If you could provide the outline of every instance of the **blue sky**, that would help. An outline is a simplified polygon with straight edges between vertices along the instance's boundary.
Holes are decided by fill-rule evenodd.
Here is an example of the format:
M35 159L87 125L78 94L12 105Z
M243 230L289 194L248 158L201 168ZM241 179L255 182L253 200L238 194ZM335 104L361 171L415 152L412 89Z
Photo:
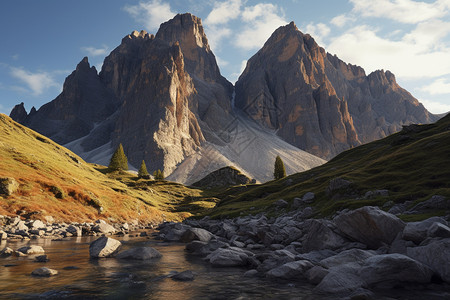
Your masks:
M450 111L450 0L417 1L409 0L318 0L314 1L298 0L265 1L239 0L173 0L169 1L155 0L94 0L61 1L57 0L11 0L0 2L0 112L8 114L15 104L23 102L28 111L34 106L38 108L56 97L61 91L64 80L75 68L78 62L85 56L100 70L103 60L120 42L123 37L135 30L144 29L151 33L156 33L161 23L171 18L177 13L190 12L201 18L212 49L218 61L222 74L232 82L236 81L247 60L260 49L272 32L280 26L293 21L302 32L311 34L320 45L346 62L362 66L367 74L378 69L390 70L396 75L397 81L423 103L431 112L440 113Z

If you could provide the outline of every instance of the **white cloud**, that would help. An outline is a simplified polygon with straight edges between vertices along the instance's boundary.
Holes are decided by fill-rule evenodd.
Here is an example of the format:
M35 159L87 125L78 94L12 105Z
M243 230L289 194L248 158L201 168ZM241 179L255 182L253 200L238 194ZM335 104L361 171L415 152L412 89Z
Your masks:
M232 73L231 76L230 81L232 82L236 82L241 74L242 74L245 69L247 64L247 60L243 60L242 62L241 60L240 68L239 72Z
M26 84L29 89L27 92L31 91L34 96L38 96L42 94L45 90L51 87L59 87L58 83L56 82L51 74L47 72L42 72L34 73L25 70L21 68L11 67L11 71L10 74L21 81ZM23 89L23 87L18 87L19 89Z
M429 20L443 17L448 14L450 7L450 2L447 0L437 0L431 3L422 1L402 0L379 0L375 1L371 0L349 0L353 5L353 12L360 14L365 17L376 17L387 18L401 23L410 24L415 24Z
M232 31L230 28L223 26L209 26L205 28L206 33L207 31L208 41L212 50L215 51L219 50L220 46L220 43L223 39L232 35Z
M450 112L450 104L431 100L427 100L421 99L420 102L424 105L426 109L432 113L436 114L440 114Z
M238 18L241 12L242 0L228 0L228 1L216 3L212 11L208 15L205 20L205 24L212 25L224 24L229 22L231 20Z
M161 23L165 22L170 19L176 14L172 11L169 3L164 3L160 0L154 0L146 2L141 2L137 5L126 5L123 9L131 15L137 22L141 23L150 31L158 29Z
M324 38L328 36L331 31L329 27L325 24L324 23L320 23L316 24L311 23L306 26L306 33L308 33L313 37L317 44L318 44L323 47L325 46Z
M106 56L104 55L108 54L109 48L105 45L104 44L101 48L89 47L82 47L81 50L86 53L91 57L100 56Z
M241 15L242 20L247 24L243 27L246 28L238 34L236 38L236 46L245 50L257 49L263 46L264 43L277 28L288 23L285 19L283 11L278 6L268 3L265 4L261 3L254 6L246 7L245 8Z
M222 68L228 65L229 63L228 61L224 60L217 56L215 56L217 63L218 64L220 68Z
M368 72L383 68L390 70L399 77L410 78L436 77L445 75L450 73L450 49L443 44L438 46L437 42L442 35L442 31L429 31L429 36L422 39L416 39L410 38L411 34L406 34L401 40L392 40L378 36L378 30L364 25L350 29L343 34L332 39L327 48L327 50L338 55L342 59L353 64L358 64L365 68ZM430 49L429 41L434 41L432 49ZM420 31L419 25L416 29Z
M346 25L349 21L350 22L354 20L354 18L349 16L345 14L344 14L334 17L330 22L330 23L338 27L342 27Z
M439 95L450 94L450 80L446 78L439 78L430 84L424 87L420 88L420 90L426 92L431 95Z

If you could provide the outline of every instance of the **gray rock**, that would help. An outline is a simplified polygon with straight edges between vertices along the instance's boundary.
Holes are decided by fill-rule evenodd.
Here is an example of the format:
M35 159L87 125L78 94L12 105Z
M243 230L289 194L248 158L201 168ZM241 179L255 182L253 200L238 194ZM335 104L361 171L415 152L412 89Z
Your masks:
M310 262L306 260L301 260L299 261L295 261L286 263L267 272L267 277L272 278L286 279L299 278L305 278L305 274L307 270L311 269L314 265Z
M329 268L349 263L356 263L360 265L364 264L365 260L375 255L373 252L364 250L356 249L351 249L341 252L334 256L329 257L320 261L320 265Z
M390 245L395 239L399 232L404 231L405 223L397 217L381 210L379 208L366 206L347 213L343 213L334 218L334 222L339 230L348 237L356 241L367 245L369 248L376 249L386 244Z
M195 275L194 272L190 271L191 270L187 270L176 274L171 277L173 280L180 281L192 281L195 279Z
M410 211L421 212L428 210L433 210L437 209L446 210L450 209L450 199L448 199L444 196L438 195L434 195L428 200L422 202L410 209Z
M0 178L0 195L10 196L11 195L19 188L19 184L18 183L14 178L7 177L5 178Z
M385 197L389 196L389 191L385 189L381 189L383 190L378 190L370 191L366 192L364 196L365 199L370 199L378 197Z
M36 262L48 262L49 260L48 256L46 255L38 255L40 256L36 256L35 259Z
M315 290L319 292L326 293L333 293L336 298L341 294L347 295L365 286L366 284L365 282L358 273L359 267L354 265L346 264L341 266L335 267L329 270L329 272L323 279L316 287Z
M329 270L324 268L320 266L314 266L305 273L307 281L313 284L318 285L329 272Z
M326 250L311 251L311 252L301 254L296 256L296 260L301 260L303 259L308 260L314 263L314 264L318 264L322 260L335 255L337 254L336 252L328 249L324 249Z
M116 232L116 229L111 225L106 223L102 220L99 220L102 222L100 222L91 229L94 231L103 234L112 234Z
M90 257L95 258L102 258L114 256L120 249L121 247L121 242L117 240L111 238L105 237L100 237L100 238L90 243L89 251Z
M414 243L419 244L427 238L428 229L436 222L439 223L448 224L445 220L439 217L432 217L423 221L415 222L411 222L407 223L403 231L402 239L409 241L413 241Z
M430 227L427 232L427 236L433 238L437 238L435 237L442 238L450 238L450 228L447 226L441 223L435 222Z
M198 228L189 228L181 235L180 240L182 242L188 243L192 241L197 240L204 242L209 242L213 236L214 235L210 232L204 229Z
M359 270L359 274L364 281L370 286L382 285L384 287L392 287L400 282L417 283L429 283L434 272L427 266L407 256L400 254L385 254L383 255L378 255L368 258L365 262L363 267Z
M342 189L346 188L352 184L352 182L342 178L338 177L331 180L330 179L329 185L326 190L326 192L329 196L330 195L339 190Z
M27 255L31 255L36 254L45 253L44 249L40 246L36 245L31 245L29 246L25 246L18 249L17 251Z
M243 266L247 265L247 261L249 256L249 252L235 247L231 247L226 249L220 248L211 253L207 258L213 266L220 267L226 267Z
M18 231L22 231L27 232L29 230L28 226L26 226L25 222L21 220L19 220L15 226L15 230L16 232Z
M31 222L28 227L31 229L29 230L34 230L45 229L46 227L46 226L42 221L38 220L35 220Z
M448 283L450 283L450 239L446 239L442 240L437 240L425 246L413 247L407 247L407 255L412 258L423 263L439 274L442 279Z
M161 253L155 249L151 247L136 247L138 248L134 248L126 250L120 253L116 256L116 258L121 259L142 260L147 260L162 257Z
M320 220L312 219L307 221L303 231L307 232L304 238L303 243L303 248L304 252L309 252L315 250L329 249L333 250L342 247L346 242L343 237L338 234L331 229L332 225L331 222L324 220Z
M33 270L31 274L35 276L41 276L46 277L53 276L58 274L58 271L56 270L45 267L40 267L42 268L38 268L34 270Z
M284 208L288 207L289 203L283 199L280 199L276 201L273 205L279 208Z
M258 275L260 273L255 269L251 269L253 270L249 270L245 272L243 276L246 277L254 277Z
M82 229L80 227L76 226L75 226L71 224L67 227L66 231L74 235L75 236L82 236Z
M308 203L308 204L313 202L315 198L315 194L312 192L307 192L302 198L302 202L307 203Z
M8 247L6 247L0 251L0 257L6 257L11 256L14 252L14 250Z

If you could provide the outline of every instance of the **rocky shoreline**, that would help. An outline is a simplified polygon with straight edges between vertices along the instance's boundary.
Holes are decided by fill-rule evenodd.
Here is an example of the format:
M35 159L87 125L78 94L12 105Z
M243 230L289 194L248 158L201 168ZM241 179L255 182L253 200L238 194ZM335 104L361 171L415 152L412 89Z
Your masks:
M234 219L214 220L207 218L200 220L187 220L182 223L164 223L159 226L155 238L170 242L186 242L186 252L202 257L214 267L243 267L248 269L244 276L259 276L284 281L306 281L315 285L315 291L319 293L332 294L338 297L346 297L362 299L371 299L373 295L372 291L379 289L404 288L441 289L450 297L450 232L448 218L433 217L423 221L406 223L395 216L376 207L365 207L351 211L343 211L330 220L324 219L307 219L302 212L295 212L276 218L268 218L263 215L239 217Z
M363 207L352 211L346 210L329 219L309 219L303 211L295 211L278 217L268 218L264 215L248 216L222 220L213 220L206 217L201 220L187 220L181 223L167 222L159 225L153 235L156 240L186 243L185 250L192 255L199 256L214 267L241 267L247 269L243 276L263 277L286 282L307 282L316 285L314 292L328 294L341 298L372 299L376 290L383 289L414 288L442 291L443 295L450 296L450 232L448 217L432 217L424 221L405 223L397 217L376 207ZM150 247L141 247L121 251L121 243L112 237L127 234L148 235L146 230L154 228L151 224L125 223L109 224L102 220L91 223L81 223L61 224L36 220L22 220L18 217L1 217L0 238L12 241L42 238L61 239L65 237L88 235L101 236L90 244L89 252L90 258L107 258L144 260L160 258L160 252ZM32 245L15 250L7 247L0 251L0 257L12 255L22 256L35 255L37 261L46 261L45 251L39 246ZM45 268L33 270L35 276L54 276L58 271ZM192 271L187 275L183 280L193 280Z

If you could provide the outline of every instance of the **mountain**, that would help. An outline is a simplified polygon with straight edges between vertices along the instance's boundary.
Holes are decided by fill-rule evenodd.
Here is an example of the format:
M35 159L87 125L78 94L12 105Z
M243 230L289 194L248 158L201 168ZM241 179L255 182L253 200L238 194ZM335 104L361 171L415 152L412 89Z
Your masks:
M107 173L105 167L88 164L74 153L44 136L17 123L5 115L0 114L0 183L0 215L21 215L27 218L42 219L46 216L53 216L58 222L91 221L101 218L106 219L111 218L117 221L139 220L147 224L151 222L158 223L164 220L182 220L204 206L214 205L214 199L210 196L206 199L202 199L202 190L185 187L179 184L161 181L137 180L136 176L126 172L116 173ZM183 208L173 207L178 204L182 204ZM167 194L170 189L173 193Z
M264 161L271 149L254 149L250 155L262 159L249 161L236 158L237 151L217 152L225 148L236 148L236 130L249 122L238 117L231 104L235 87L220 74L215 57L211 50L200 19L190 14L181 14L162 24L156 35L135 31L123 38L121 44L106 57L100 73L90 66L87 58L83 59L72 74L66 79L62 93L54 100L27 115L22 105L15 106L11 114L16 120L64 145L89 161L107 165L112 152L121 142L131 165L137 167L143 159L150 170L162 169L166 175L178 172L169 178L181 182L193 183L211 172L230 164L238 167L258 181L271 179L272 157ZM285 156L287 167L292 173L305 170L325 162L292 146ZM287 145L274 135L270 135L276 144ZM200 155L201 163L193 163ZM179 176L181 169L188 173ZM187 164L196 167L193 171ZM240 147L239 152L245 151Z
M276 202L280 199L287 201L287 210L294 210L298 213L309 206L313 210L307 209L315 216L332 216L344 209L354 209L366 206L377 206L399 216L406 221L416 221L426 219L432 216L450 216L450 169L442 166L450 166L450 113L446 116L433 124L404 126L400 132L379 140L356 147L340 154L325 164L302 173L295 174L284 179L273 181L260 185L249 186L245 189L231 188L221 195L219 205L207 214L214 217L236 216L250 214L277 212Z
M253 119L267 128L275 130L281 138L297 147L322 158L329 159L346 149L378 139L399 131L403 125L413 123L427 123L435 121L439 118L431 114L408 92L398 85L393 74L388 71L376 71L366 76L365 71L360 67L345 63L337 57L325 52L309 34L302 34L293 22L276 30L261 49L248 61L245 69L236 84L236 105Z

